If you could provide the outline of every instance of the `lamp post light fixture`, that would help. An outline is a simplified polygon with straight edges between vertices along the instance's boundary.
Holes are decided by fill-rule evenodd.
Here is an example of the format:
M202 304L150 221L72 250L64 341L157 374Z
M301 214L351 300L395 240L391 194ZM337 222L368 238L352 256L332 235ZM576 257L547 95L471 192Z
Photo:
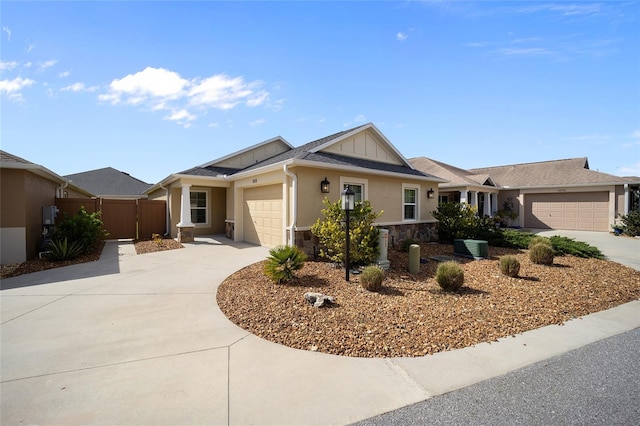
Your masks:
M355 194L353 190L351 190L350 186L346 185L345 189L341 194L342 204L342 208L346 214L346 230L345 237L346 235L345 266L346 274L345 278L347 282L349 281L350 263L350 234L349 230L350 220L350 212L354 210L355 200Z
M321 192L324 193L326 193L325 194L330 192L330 183L327 179L326 176L323 181L322 180L320 184Z

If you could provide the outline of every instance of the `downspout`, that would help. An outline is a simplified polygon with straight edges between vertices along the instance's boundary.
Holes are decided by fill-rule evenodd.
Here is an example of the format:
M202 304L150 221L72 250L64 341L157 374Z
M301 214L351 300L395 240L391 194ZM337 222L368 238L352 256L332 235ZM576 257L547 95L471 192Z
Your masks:
M57 189L57 194L55 195L59 198L63 198L64 192L63 190L68 187L69 182L65 182L61 184L60 185Z
M165 190L166 194L166 210L165 231L164 235L165 237L170 236L170 189L165 187L161 185L159 185L162 190Z
M294 231L296 226L297 218L298 201L297 200L297 175L293 173L288 170L288 165L286 163L283 167L283 170L286 175L292 178L293 200L293 208L292 219L290 227L290 239L289 237L290 246L295 246L295 236Z

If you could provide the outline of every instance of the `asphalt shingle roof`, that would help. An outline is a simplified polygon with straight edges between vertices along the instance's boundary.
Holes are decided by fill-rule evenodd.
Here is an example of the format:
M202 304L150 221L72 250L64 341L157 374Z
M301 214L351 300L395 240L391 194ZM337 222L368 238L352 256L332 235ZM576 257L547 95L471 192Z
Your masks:
M618 183L632 180L596 171L589 169L587 157L576 158L501 166L471 169L469 171L476 174L490 174L498 186L519 187L528 187L562 185L597 184Z
M68 175L64 177L68 179L75 185L98 196L141 196L151 185L140 180L125 173L110 167Z

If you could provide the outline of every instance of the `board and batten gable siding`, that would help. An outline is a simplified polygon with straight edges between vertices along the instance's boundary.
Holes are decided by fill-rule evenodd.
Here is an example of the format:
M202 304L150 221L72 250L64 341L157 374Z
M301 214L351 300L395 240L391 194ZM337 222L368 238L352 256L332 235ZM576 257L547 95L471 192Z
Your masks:
M287 151L291 148L288 146L279 139L275 140L238 154L215 163L216 167L226 167L238 169L242 169L250 166Z
M363 131L345 139L335 143L323 149L322 152L330 153L352 157L361 158L390 164L405 165L404 161L398 156L388 144L381 140L370 131Z

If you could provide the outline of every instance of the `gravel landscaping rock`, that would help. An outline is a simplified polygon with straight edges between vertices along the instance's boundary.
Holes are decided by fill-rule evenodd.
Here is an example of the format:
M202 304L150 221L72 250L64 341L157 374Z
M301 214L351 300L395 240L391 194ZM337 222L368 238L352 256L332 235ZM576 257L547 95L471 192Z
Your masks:
M381 292L370 292L362 288L357 275L353 275L350 282L344 281L344 270L322 261L307 261L295 280L287 284L273 284L263 273L264 262L253 264L228 277L219 287L217 295L218 305L231 321L251 333L268 340L295 348L356 357L412 357L465 347L517 334L551 324L561 324L570 319L613 307L640 298L640 272L614 262L568 256L556 257L552 266L533 264L528 257L528 251L490 247L488 260L457 258L464 270L465 281L461 291L454 293L444 293L434 279L438 261L432 260L422 263L418 274L408 274L408 254L389 248L391 269L387 271ZM499 256L514 255L522 265L518 277L512 278L502 275L499 270ZM453 245L421 243L421 258L429 259L433 256L453 256ZM308 292L330 294L336 302L322 309L313 308L303 297Z

